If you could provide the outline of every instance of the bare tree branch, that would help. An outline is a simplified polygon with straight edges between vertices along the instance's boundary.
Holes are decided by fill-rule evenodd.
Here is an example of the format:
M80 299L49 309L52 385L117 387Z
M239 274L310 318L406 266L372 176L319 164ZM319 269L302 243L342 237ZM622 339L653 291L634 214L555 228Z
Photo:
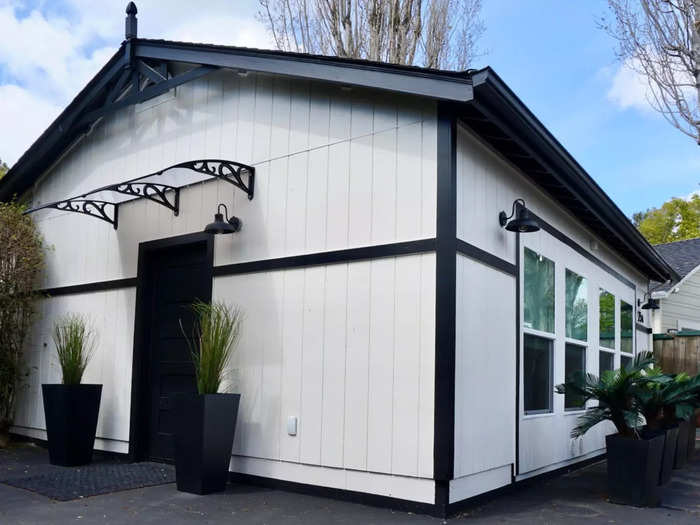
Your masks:
M601 19L600 26L617 41L617 55L624 65L645 79L649 88L648 101L653 108L664 116L668 122L685 134L693 138L700 144L700 33L700 0L608 0L613 20Z
M466 69L478 55L477 43L486 28L480 17L481 0L259 0L258 18L266 24L279 50L339 56L444 69Z

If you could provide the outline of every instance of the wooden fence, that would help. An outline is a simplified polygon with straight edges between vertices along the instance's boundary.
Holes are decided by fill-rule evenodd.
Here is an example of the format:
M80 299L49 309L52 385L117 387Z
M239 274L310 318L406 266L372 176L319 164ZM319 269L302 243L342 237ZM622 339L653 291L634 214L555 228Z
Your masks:
M669 373L676 373L685 372L689 375L693 376L700 372L700 331L693 331L691 332L679 332L673 335L654 335L654 354L663 371Z

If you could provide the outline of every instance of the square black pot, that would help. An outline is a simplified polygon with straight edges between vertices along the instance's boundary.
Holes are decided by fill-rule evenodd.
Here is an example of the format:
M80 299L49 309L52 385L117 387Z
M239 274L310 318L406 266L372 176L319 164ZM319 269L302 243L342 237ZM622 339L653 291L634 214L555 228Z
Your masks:
M76 466L88 464L92 459L96 430L101 398L102 384L92 384L67 385L59 384L42 384L42 390L50 463L55 465L68 466Z
M176 479L178 490L197 494L206 494L225 490L227 482L236 422L240 398L240 394L178 394L174 396L175 408L178 418L175 441Z
M608 485L610 501L616 503L639 506L657 506L660 501L659 480L665 435L660 435L646 439L633 439L622 437L618 434L606 436Z
M689 421L679 421L679 429L674 464L674 469L679 469L684 467L687 461L688 455L688 442L690 435L691 426Z

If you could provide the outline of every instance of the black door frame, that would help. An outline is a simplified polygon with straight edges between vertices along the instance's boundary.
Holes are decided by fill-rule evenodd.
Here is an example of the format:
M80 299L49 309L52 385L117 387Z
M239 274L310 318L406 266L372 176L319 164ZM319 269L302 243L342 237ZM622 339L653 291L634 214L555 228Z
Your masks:
M202 299L210 302L212 293L214 242L213 235L202 232L182 235L140 243L138 253L137 286L134 319L134 335L132 369L129 446L128 457L133 461L142 461L147 459L148 446L149 412L150 401L148 388L150 369L149 337L151 309L150 302L152 298L150 283L146 277L155 255L161 250L180 246L201 244L205 246L210 285L207 296Z

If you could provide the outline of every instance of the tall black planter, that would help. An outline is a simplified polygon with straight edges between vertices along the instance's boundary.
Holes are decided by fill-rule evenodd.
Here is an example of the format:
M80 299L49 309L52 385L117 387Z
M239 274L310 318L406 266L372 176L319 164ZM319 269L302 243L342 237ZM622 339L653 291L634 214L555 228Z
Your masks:
M679 421L679 430L674 463L674 469L679 469L684 467L687 461L688 453L688 442L690 435L690 421Z
M618 434L606 436L608 485L610 500L615 503L639 506L655 506L659 504L659 479L664 443L664 436L660 435L647 439L631 439L622 437Z
M102 384L84 384L74 385L52 384L42 384L42 389L50 462L55 465L68 466L84 465L91 462L93 451L102 390Z
M227 482L236 422L240 398L240 394L177 394L174 399L178 422L175 443L176 474L177 490L198 494L206 494L224 490Z

